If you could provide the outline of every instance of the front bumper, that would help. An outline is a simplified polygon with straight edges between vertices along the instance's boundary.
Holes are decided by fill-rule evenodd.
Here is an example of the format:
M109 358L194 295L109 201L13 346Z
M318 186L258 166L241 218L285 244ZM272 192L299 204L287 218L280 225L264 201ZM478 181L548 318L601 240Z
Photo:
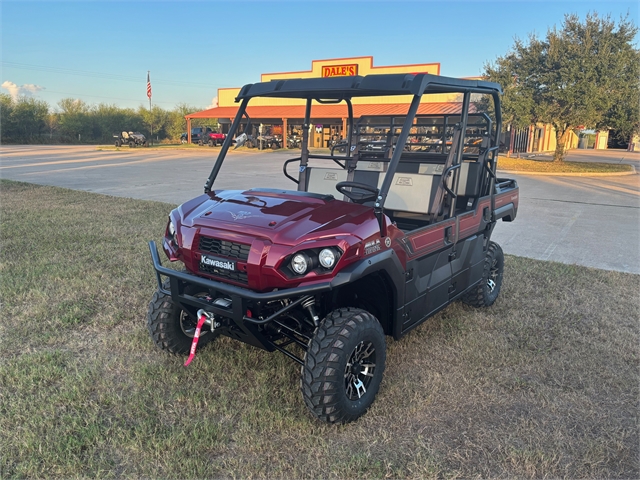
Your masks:
M262 334L260 326L268 323L280 316L295 308L310 297L327 291L333 288L332 282L324 282L311 285L262 293L239 287L207 279L185 272L178 271L162 266L155 242L149 241L149 247L158 285L158 290L167 295L171 296L174 303L180 305L185 310L195 312L201 309L230 320L234 323L229 328L225 328L222 333L244 342L271 351L275 350L273 343ZM231 307L225 308L214 304L205 298L194 297L185 293L185 288L190 285L197 285L209 293L212 299L223 297L231 300ZM288 304L266 318L249 316L251 311L260 311L261 307L269 302L284 299L291 300ZM168 291L163 284L162 277L168 277L170 289Z

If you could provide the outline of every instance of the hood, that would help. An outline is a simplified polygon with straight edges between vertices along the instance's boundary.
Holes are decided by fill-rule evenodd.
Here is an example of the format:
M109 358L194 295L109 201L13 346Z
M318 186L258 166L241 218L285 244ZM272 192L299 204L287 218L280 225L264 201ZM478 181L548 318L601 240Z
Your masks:
M294 191L271 189L254 189L245 191L231 190L211 192L181 206L182 224L189 227L203 227L270 239L273 243L293 245L305 240L311 232L315 239L337 235L355 234L358 226L373 219L376 223L372 208L338 200L329 195L320 195Z

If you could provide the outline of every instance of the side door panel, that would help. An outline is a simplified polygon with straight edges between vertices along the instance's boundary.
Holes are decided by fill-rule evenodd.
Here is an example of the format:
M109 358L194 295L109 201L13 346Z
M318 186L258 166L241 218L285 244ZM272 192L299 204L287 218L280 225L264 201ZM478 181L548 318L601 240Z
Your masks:
M405 333L410 329L418 325L428 317L448 303L452 272L451 263L451 257L454 245L451 240L455 237L456 222L452 221L444 221L407 234L406 243L409 254L405 291L405 306L403 311L401 333Z
M475 283L481 278L484 264L484 254L483 250L484 240L484 235L473 235L473 236L457 243L455 251L455 258L451 261L452 275L449 291L449 300L453 299Z

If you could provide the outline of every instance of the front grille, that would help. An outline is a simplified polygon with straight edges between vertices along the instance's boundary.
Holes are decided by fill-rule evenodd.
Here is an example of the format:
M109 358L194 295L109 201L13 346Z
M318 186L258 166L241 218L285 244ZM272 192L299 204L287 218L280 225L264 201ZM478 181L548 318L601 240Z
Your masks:
M199 268L201 272L214 276L244 284L248 284L248 277L246 272L235 271L231 271L214 267L208 265L200 264Z
M199 242L199 250L203 252L207 252L215 255L219 255L225 257L237 259L243 261L247 261L250 249L250 245L246 245L228 241L202 236L201 235Z

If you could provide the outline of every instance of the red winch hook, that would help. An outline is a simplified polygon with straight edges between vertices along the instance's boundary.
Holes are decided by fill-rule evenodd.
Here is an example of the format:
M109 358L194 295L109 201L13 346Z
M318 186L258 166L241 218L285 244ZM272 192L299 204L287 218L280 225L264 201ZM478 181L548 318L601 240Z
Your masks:
M211 314L208 313L201 309L197 311L198 320L192 343L189 356L184 365L185 367L189 365L193 359L195 355L198 342L203 324L204 324Z

